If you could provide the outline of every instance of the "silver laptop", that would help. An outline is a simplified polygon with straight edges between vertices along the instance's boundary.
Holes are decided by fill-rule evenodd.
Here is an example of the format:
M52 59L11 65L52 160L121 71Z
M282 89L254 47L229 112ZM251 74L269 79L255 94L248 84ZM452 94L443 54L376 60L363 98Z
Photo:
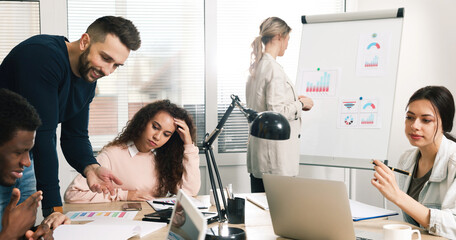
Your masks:
M179 190L178 194L176 198L175 206L171 217L169 226L167 239L172 240L202 240L205 238L207 226L207 221L188 196L184 192L183 190Z
M284 237L298 239L371 239L369 238L356 238L354 229L346 187L343 182L326 180L311 179L264 174L263 179L270 213L275 234Z

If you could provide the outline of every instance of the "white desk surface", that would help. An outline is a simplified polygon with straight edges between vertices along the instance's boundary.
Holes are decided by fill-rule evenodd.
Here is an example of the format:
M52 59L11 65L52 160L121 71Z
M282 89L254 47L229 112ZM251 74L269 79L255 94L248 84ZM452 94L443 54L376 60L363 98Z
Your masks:
M258 239L267 240L286 239L275 235L273 229L269 211L263 210L250 202L246 200L245 224L231 224L229 225L241 228L245 230L247 235L247 239ZM121 210L121 205L126 202L113 202L111 203L77 204L64 204L64 212L73 211L86 211ZM374 220L369 220L354 222L355 229L374 232L382 232L382 226L386 224L397 223L408 224L403 222L383 219L372 219ZM166 239L167 230L167 226L140 239L142 240L162 239ZM154 212L154 211L147 202L142 202L142 210L136 215L135 220L141 220L145 214ZM422 240L433 239L446 239L444 238L430 235L421 229ZM209 196L199 196L198 198L204 201L209 201ZM215 226L219 223L212 223L208 228ZM213 205L210 210L213 211L217 211ZM265 193L254 193L259 195L264 194ZM249 194L240 194L241 196L245 196ZM133 239L139 239L141 238L134 237Z

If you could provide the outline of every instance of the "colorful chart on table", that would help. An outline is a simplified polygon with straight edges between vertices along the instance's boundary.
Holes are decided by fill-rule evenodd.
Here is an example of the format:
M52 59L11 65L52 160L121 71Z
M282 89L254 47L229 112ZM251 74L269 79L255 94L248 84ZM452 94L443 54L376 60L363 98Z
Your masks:
M102 218L109 218L126 219L133 220L136 215L139 211L71 211L64 214L69 217L71 221L91 221Z

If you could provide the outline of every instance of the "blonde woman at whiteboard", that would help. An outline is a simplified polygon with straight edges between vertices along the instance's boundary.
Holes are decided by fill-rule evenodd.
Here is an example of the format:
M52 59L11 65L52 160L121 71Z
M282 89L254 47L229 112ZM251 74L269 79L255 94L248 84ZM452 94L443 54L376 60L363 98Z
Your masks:
M260 27L260 32L251 45L253 49L251 56L250 75L247 82L246 89L246 94L247 106L252 109L259 112L266 111L272 111L280 113L287 118L290 123L291 129L291 135L289 140L280 141L276 141L257 138L250 136L249 138L247 154L247 165L251 180L251 192L264 192L264 187L262 179L262 173L269 173L281 175L294 176L298 174L299 168L299 133L301 125L301 110L308 111L313 107L313 103L312 99L302 96L298 96L295 91L293 84L288 78L281 65L277 63L276 58L283 56L289 41L291 29L282 19L275 17L270 17L263 21Z
M380 191L382 195L402 209L405 221L425 228L432 234L456 240L456 185L455 181L456 175L456 140L449 133L452 129L455 110L454 100L449 90L444 87L436 86L427 86L416 91L409 100L405 120L405 134L412 146L417 147L403 153L398 164L398 168L410 172L411 176L403 174L398 175L398 184L393 172L385 165L381 161L375 160L375 170L374 177L371 182Z

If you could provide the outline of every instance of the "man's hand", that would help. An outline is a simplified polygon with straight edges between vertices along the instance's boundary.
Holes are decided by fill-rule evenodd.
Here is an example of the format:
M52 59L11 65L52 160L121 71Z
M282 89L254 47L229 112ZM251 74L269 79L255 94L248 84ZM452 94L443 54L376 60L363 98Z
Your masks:
M39 203L42 199L42 191L38 191L33 194L22 203L18 205L17 204L20 198L20 192L18 188L14 188L12 192L11 199L9 203L6 207L3 214L2 221L2 230L0 233L0 239L15 239L22 238L29 229L34 225L36 217L37 209Z
M110 170L97 164L93 164L87 166L84 171L85 176L86 176L89 189L93 192L103 193L106 194L110 193L111 197L115 195L115 189L113 185L113 182L118 185L122 185L122 181L113 175Z
M28 230L25 235L25 238L29 240L31 239L36 240L53 240L53 232L50 228L49 225L42 223L37 228L35 232L31 231L33 230Z
M59 212L53 212L53 213L43 220L42 224L46 224L47 225L53 230L59 226L59 225L66 224L70 224L71 222L71 220L65 215Z
M62 224L70 224L71 222L69 218L65 215L59 212L53 212L53 213L43 220L43 222L37 227L35 231L30 230L26 232L25 237L26 239L31 240L29 239L38 240L53 240L53 230Z

